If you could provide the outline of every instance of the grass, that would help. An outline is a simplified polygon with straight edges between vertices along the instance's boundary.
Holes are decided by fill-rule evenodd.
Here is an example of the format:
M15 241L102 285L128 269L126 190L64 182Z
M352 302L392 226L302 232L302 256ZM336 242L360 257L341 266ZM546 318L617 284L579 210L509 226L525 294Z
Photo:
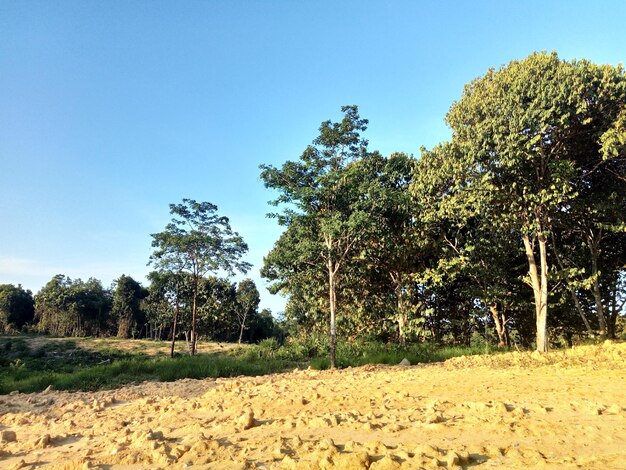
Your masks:
M125 384L141 382L145 380L170 381L186 378L208 378L263 375L297 368L329 369L328 347L324 338L314 338L303 340L292 340L281 346L274 339L267 340L258 345L190 356L180 355L172 359L161 355L149 355L136 349L131 352L123 348L129 341L104 341L96 350L80 348L75 340L55 340L44 343L32 351L23 337L2 337L0 341L0 394L6 394L16 390L26 393L40 391L51 385L57 390L90 391L115 388ZM412 364L443 361L455 356L488 353L493 352L484 346L478 347L438 347L427 344L414 344L403 347L393 344L384 344L373 342L364 342L355 344L339 343L337 353L337 367L361 366L367 364L397 364L406 357Z
M498 351L488 346L440 346L427 343L410 344L403 346L392 343L368 342L357 342L352 344L340 342L337 346L337 364L339 368L362 366L368 364L398 364L405 358L413 364L439 362L455 357L465 355L490 354ZM267 340L238 353L252 361L259 360L278 359L289 360L295 362L305 363L315 369L326 369L330 367L330 360L328 356L328 345L325 339L313 338L302 340L293 340L280 347L275 340Z
M59 390L86 391L115 388L124 384L153 380L166 382L186 378L229 377L243 375L262 375L285 370L286 364L282 361L268 361L253 363L240 359L207 357L206 354L192 357L166 358L155 358L139 357L116 361L109 365L98 365L79 369L72 372L59 372L27 370L22 374L13 374L5 375L0 383L0 393L5 394L15 390L27 393L43 390L50 385Z

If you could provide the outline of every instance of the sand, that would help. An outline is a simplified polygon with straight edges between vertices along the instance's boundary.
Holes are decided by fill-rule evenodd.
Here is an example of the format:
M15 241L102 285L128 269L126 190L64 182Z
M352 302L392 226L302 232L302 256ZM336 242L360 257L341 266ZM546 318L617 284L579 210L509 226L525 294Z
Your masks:
M369 366L333 371L300 370L271 376L210 380L186 380L170 383L146 383L95 393L44 392L32 394L14 394L0 397L0 468L99 468L108 469L203 468L210 469L265 468L305 469L484 468L516 469L537 468L626 469L626 344L608 343L598 346L589 346L544 355L514 352L490 357L464 357L433 365L397 366Z

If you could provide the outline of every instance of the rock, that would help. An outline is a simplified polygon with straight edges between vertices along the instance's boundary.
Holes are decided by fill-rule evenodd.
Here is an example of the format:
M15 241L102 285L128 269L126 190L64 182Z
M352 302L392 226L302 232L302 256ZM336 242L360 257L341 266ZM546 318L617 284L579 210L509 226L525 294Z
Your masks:
M389 454L382 458L382 459L372 463L369 468L372 470L390 470L397 469L401 468L401 464Z
M622 408L620 405L616 404L612 404L612 405L605 409L603 413L604 414L612 415L616 415L622 413Z
M1 432L0 441L4 443L15 442L17 441L16 434L14 431L9 430L5 430Z
M290 469L294 469L298 468L298 464L297 463L294 459L287 455L288 456L285 456L281 462L281 467L284 468Z
M429 424L433 424L445 422L445 418L439 413L433 413L429 415L425 418L425 423Z
M27 466L25 460L21 459L15 464L11 467L9 467L13 470L16 470L21 469Z
M336 450L336 446L334 442L331 438L325 438L319 441L319 448L325 450L327 449Z
M51 438L49 434L44 434L39 438L35 441L34 446L36 448L43 448L47 447L51 445Z
M47 393L51 392L55 390L54 386L51 384L45 389L44 389L42 393Z
M409 366L411 365L410 361L406 358L402 358L404 359L399 363L399 365L404 366Z
M458 453L454 451L449 451L446 456L446 464L449 469L456 466L467 465L470 461L470 457L468 452L462 452Z
M370 456L365 452L360 452L356 453L352 453L344 454L339 455L334 458L334 467L337 469L349 470L356 469L365 469L369 468L370 462Z
M254 414L252 409L247 409L244 414L240 416L238 420L238 424L241 429L246 430L256 426L257 424L254 418Z
M147 440L162 440L164 439L164 435L162 431L149 431L147 434Z

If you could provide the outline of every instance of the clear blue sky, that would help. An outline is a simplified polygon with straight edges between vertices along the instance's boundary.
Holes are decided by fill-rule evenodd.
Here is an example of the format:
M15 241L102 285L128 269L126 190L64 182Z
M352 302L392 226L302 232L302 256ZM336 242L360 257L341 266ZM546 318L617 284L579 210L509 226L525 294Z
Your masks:
M370 147L384 152L403 151L418 155L420 146L430 147L450 136L443 119L451 103L460 96L464 84L488 70L540 50L555 50L564 59L585 58L598 63L622 64L626 50L626 1L301 1L0 1L0 283L19 283L36 292L55 274L101 279L105 286L123 273L143 281L151 248L150 234L162 230L169 219L168 204L187 197L214 202L250 245L249 261L255 265L251 274L262 292L262 306L280 312L286 301L268 294L258 273L263 258L281 232L273 220L264 218L272 195L260 183L258 165L296 159L315 136L322 120L340 118L339 106L356 103L369 122Z

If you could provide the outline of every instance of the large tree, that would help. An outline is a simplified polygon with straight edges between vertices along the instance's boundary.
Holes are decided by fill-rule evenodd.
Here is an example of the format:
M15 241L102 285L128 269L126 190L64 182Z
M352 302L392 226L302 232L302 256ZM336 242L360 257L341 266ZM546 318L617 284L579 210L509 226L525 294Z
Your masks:
M454 184L458 187L486 198L489 203L481 205L493 230L516 231L519 235L528 263L528 282L534 295L536 326L536 345L538 352L549 349L546 332L551 270L549 257L552 234L557 221L575 216L572 209L581 191L578 182L610 162L623 157L623 128L620 124L626 99L626 82L622 68L595 65L585 61L562 61L554 54L536 53L521 61L514 61L499 70L491 70L484 76L467 85L460 100L451 107L446 119L453 131L452 143L456 146L463 164L464 177L455 177Z
M190 199L183 199L182 204L170 204L170 213L174 216L163 232L152 234L152 245L155 250L151 256L151 260L159 270L175 272L186 272L191 275L193 284L191 335L190 354L195 355L197 338L196 329L198 290L201 278L208 273L223 270L233 275L235 271L248 272L250 264L240 260L249 249L240 235L232 230L228 218L217 214L217 206L207 202L200 202Z
M122 275L114 283L112 315L116 320L117 324L117 336L121 338L134 338L140 335L145 323L145 313L141 307L141 301L148 296L148 291L130 276Z
M23 289L21 285L15 286L11 284L2 284L0 287L0 330L8 331L14 328L19 330L27 323L32 322L34 315L34 303L32 291Z
M108 334L113 327L109 324L112 299L110 291L103 288L99 280L92 278L85 282L80 279L73 280L66 276L60 274L54 276L35 296L35 328L41 332L63 336L78 336Z
M331 367L335 367L337 299L337 293L343 269L353 255L364 234L364 228L370 221L369 215L360 203L368 192L367 185L370 175L358 164L373 156L367 149L368 142L360 134L367 129L368 120L360 118L357 106L343 106L344 117L340 122L325 121L320 125L318 137L305 150L297 161L288 161L280 168L261 164L261 177L266 187L279 191L279 197L271 203L275 205L285 204L281 214L276 214L279 224L288 228L281 240L288 239L295 250L289 253L283 250L278 254L275 250L283 245L280 240L265 262L277 261L284 276L282 285L286 287L292 277L298 280L324 273L326 284L330 322L330 351ZM272 272L272 266L267 266L265 272ZM282 257L288 257L291 261L284 263Z

